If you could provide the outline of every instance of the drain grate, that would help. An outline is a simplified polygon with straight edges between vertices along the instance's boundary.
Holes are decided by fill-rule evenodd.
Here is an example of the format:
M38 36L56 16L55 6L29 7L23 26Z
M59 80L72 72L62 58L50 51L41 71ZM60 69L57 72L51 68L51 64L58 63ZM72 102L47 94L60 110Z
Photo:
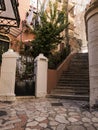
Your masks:
M52 106L63 106L63 104L61 103L51 103Z
M7 114L7 112L2 110L0 110L0 118L2 116L6 116Z

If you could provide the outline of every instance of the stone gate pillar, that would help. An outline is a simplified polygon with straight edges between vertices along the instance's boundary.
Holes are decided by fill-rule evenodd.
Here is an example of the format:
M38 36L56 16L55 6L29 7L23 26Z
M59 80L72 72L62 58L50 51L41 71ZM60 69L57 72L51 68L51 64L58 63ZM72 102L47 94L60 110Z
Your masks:
M16 65L16 59L17 59L19 55L12 51L14 50L10 49L2 55L2 61L1 70L0 85L0 101L13 101L15 100L15 96L14 92L15 88L15 81Z
M92 107L98 103L98 0L91 0L90 4L87 6L85 14L86 30L88 43L89 59L89 69L90 85L90 107Z
M36 57L34 63L35 61L35 69L34 67L36 76L35 81L35 96L38 97L45 97L47 94L47 78L48 64L48 59L42 54L38 54L40 55Z

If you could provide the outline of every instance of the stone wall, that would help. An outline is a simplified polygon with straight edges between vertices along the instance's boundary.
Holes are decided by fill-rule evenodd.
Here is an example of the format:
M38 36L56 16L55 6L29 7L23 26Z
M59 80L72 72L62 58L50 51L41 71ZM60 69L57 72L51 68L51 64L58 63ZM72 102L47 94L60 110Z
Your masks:
M88 42L89 56L89 68L90 84L90 106L92 107L98 103L98 0L92 0L90 4L87 7L85 15L86 29L87 38Z

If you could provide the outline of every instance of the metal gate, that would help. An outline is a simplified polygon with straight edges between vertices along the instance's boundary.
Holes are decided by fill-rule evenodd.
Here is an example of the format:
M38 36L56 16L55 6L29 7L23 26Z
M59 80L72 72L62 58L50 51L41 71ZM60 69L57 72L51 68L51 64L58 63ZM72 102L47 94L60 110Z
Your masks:
M34 75L35 77L34 72L34 58L29 56L21 55L19 59L17 59L16 75L15 90L16 97L17 96L34 96L35 94L35 86Z

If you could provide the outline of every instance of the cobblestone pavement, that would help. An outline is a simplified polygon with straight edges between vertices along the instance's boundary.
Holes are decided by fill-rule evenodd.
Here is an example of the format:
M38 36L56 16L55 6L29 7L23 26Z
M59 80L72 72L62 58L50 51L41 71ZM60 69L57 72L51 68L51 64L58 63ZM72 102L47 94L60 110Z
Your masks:
M98 130L98 111L96 110L91 111L84 109L80 106L84 106L88 104L87 102L81 101L73 101L61 99L50 99L44 98L46 99L35 99L17 100L16 102L12 103L4 102L0 102L0 130Z

